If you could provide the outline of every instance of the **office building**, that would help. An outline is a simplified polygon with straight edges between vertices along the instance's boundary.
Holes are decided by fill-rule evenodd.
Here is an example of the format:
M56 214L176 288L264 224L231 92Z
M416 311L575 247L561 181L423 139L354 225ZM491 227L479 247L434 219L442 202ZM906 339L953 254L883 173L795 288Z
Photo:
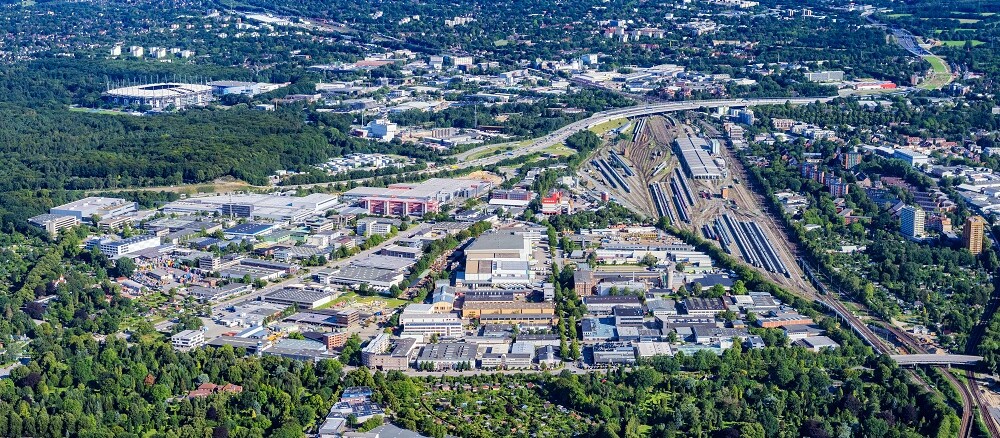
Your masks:
M630 343L620 342L596 344L592 348L594 363L601 365L632 364L636 362L635 349Z
M114 258L118 257L145 249L152 248L159 246L161 242L159 237L155 235L150 235L146 234L132 237L120 240L102 240L96 245L100 251L110 258Z
M393 228L401 225L401 221L398 219L386 218L363 218L356 221L356 234L360 236L386 235L391 233Z
M362 364L367 367L374 369L387 370L405 370L409 368L410 364L410 360L416 345L416 341L411 338L392 338L389 334L381 333L366 346L362 350Z
M964 247L973 254L977 255L981 253L983 249L984 233L986 222L984 218L980 216L972 216L967 219L964 226L962 240Z
M80 219L74 216L64 216L52 214L44 214L29 218L28 223L45 231L51 236L57 236L61 230L73 227L81 224Z
M189 349L205 344L205 338L204 333L200 330L185 330L171 336L171 342L174 348L183 349Z
M920 207L907 205L900 209L900 232L904 235L910 238L920 238L924 236L925 218L925 213Z
M619 327L628 326L643 326L644 314L642 308L620 306L616 306L613 310L613 314L615 319L615 325Z

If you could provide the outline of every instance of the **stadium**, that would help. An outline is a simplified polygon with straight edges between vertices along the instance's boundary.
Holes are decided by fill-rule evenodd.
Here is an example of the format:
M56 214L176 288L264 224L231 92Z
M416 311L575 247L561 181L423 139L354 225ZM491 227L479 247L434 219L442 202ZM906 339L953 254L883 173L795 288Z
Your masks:
M114 104L123 106L136 105L147 105L154 110L162 110L172 106L177 109L195 105L201 105L213 100L212 86L206 85L179 83L153 83L155 84L140 85L111 89L104 93L105 99Z

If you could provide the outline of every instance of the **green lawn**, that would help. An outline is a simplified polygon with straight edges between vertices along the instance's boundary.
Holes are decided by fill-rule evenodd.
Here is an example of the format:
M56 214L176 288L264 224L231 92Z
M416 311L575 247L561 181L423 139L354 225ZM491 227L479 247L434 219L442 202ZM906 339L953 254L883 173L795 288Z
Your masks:
M354 292L347 292L326 305L319 308L326 308L335 307L340 304L349 305L354 305L358 304L368 306L377 306L376 302L380 302L384 308L393 308L400 307L408 303L408 301L400 299L378 296L361 296Z
M589 129L596 134L601 135L607 132L620 127L626 123L627 123L627 119L616 119L605 122L594 126Z
M501 152L501 151L512 150L525 146L531 142L531 140L524 140L522 141L498 144L494 146L485 149L469 156L467 160L475 160L495 155Z
M90 108L78 107L70 107L69 110L75 112L79 112L95 114L112 115L128 115L130 114L120 111L101 109Z
M576 151L566 146L562 143L558 143L541 151L546 154L552 154L562 156L568 156L572 155L576 153Z
M962 24L972 24L981 22L983 20L977 19L959 19L958 21Z
M951 47L964 47L966 41L958 40L944 40L946 41L941 41L944 46ZM973 47L985 44L985 41L976 40L972 40Z
M940 57L934 56L924 56L923 59L927 60L932 66L932 75L919 85L921 89L939 89L951 82L950 69Z

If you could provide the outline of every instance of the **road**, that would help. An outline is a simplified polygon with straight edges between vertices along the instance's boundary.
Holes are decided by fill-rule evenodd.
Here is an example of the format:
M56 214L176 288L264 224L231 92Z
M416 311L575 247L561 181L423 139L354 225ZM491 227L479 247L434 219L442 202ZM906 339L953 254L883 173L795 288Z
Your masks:
M787 103L796 104L806 104L816 102L828 102L834 97L823 97L819 98L783 98L761 99L719 99L647 104L609 110L596 113L590 117L567 125L543 137L535 139L528 145L507 153L470 160L471 157L485 150L496 148L497 144L472 149L456 155L457 161L456 168L461 168L491 165L506 159L520 157L544 150L550 147L563 142L572 135L578 132L615 119L639 117L679 111L694 110L701 108L736 107L742 107L768 105L779 105Z
M942 58L921 47L916 37L908 30L901 28L888 28L888 26L876 20L869 14L863 16L871 23L889 29L890 34L899 46L916 56L925 59L933 65L938 64L943 66L944 71L940 72L935 69L928 78L922 81L921 88L930 89L940 89L951 82L953 78L952 72L949 63Z

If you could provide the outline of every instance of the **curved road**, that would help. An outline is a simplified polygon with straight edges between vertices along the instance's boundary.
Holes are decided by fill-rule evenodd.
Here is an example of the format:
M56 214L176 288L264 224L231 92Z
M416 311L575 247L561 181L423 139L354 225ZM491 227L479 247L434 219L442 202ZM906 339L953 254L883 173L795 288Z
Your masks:
M596 113L590 117L567 125L543 137L535 139L528 145L510 152L493 155L473 160L468 159L481 151L497 147L497 145L491 145L473 149L456 155L458 162L453 168L460 168L476 166L487 166L505 159L518 157L541 151L545 149L565 141L572 134L615 119L638 117L679 111L694 110L701 108L736 107L743 107L767 105L778 105L787 103L796 104L806 104L816 102L827 102L835 97L823 97L821 98L783 98L761 99L721 99L647 104L609 110Z

